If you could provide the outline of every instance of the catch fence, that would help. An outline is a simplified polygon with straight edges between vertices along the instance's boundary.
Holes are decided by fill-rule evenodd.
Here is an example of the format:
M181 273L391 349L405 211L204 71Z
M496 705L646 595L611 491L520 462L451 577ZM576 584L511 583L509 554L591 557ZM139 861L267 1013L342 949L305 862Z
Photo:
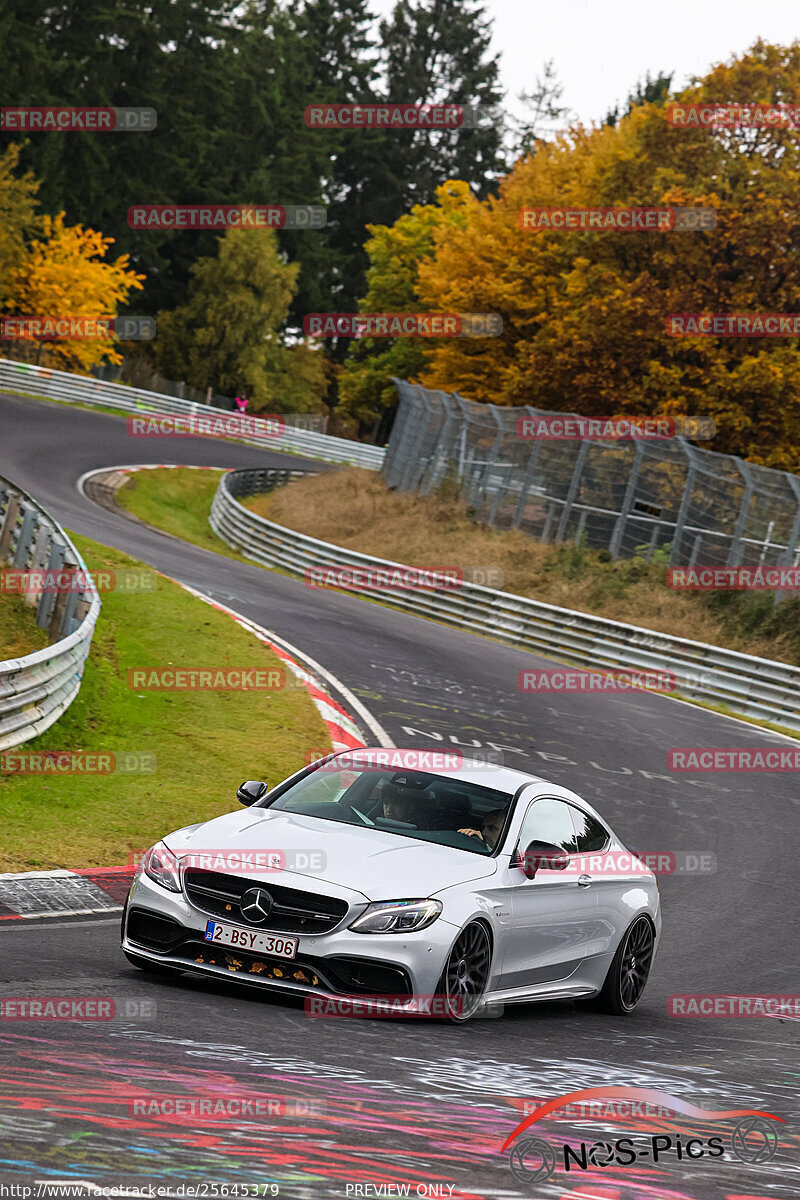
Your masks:
M518 529L546 543L582 542L591 549L606 549L613 558L660 555L670 566L797 566L800 559L800 480L796 476L699 447L682 436L658 440L529 440L519 435L519 422L525 417L552 419L556 414L527 407L504 407L467 401L459 396L395 380L401 400L382 470L387 483L393 489L430 494L451 480L480 521L500 529Z

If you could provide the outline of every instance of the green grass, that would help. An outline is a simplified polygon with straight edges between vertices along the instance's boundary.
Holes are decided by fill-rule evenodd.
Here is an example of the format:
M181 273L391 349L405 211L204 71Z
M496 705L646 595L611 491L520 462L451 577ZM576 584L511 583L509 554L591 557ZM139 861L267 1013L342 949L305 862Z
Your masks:
M309 749L330 744L326 728L305 691L293 686L277 691L156 692L131 690L126 679L129 668L164 669L172 666L275 669L280 663L268 649L229 618L159 575L157 591L103 594L103 608L79 695L61 719L40 737L9 754L51 749L109 753L148 752L155 756L156 769L152 774L45 776L0 773L0 871L112 865L122 863L169 831L237 808L235 789L244 778L263 778L272 784L297 769ZM142 564L112 549L73 535L91 570L141 568Z
M21 596L14 594L4 594L0 591L0 662L24 656L43 648L48 644L47 632L36 625L36 608L25 603Z
M143 521L161 530L206 549L243 561L248 561L231 549L216 536L208 521L213 498L223 471L219 470L157 469L133 473L128 480L115 494L118 505Z

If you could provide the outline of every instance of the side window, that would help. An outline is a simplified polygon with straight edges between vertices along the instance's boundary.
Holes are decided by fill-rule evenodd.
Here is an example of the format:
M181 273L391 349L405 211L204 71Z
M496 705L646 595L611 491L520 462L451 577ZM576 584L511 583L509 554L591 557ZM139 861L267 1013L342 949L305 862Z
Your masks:
M570 806L571 813L575 829L577 852L581 854L591 853L602 849L609 839L608 833L601 823L593 817L574 806Z
M562 801L553 799L541 799L532 803L525 816L519 838L518 849L523 852L529 843L535 840L549 843L560 847L570 853L574 853L576 849L575 832L569 806Z

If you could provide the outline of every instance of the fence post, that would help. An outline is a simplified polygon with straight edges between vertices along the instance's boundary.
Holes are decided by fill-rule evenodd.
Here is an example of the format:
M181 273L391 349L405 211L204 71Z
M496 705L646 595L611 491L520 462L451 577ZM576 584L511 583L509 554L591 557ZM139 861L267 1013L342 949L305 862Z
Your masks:
M754 488L751 474L742 459L734 458L736 465L745 482L744 494L737 518L726 565L731 567L740 565L743 549L741 539L743 534Z
M634 459L631 469L621 510L613 530L609 548L612 558L620 558L620 551L624 534L626 522L632 508L642 460L644 455L644 445L640 442L636 442Z
M541 440L537 439L533 443L522 484L520 497L514 515L511 527L516 529L520 526L527 499L528 490L531 484L537 464L542 444ZM525 410L535 418L538 414L537 409L527 405Z
M412 434L409 440L410 444L406 454L405 462L402 466L402 472L400 480L397 486L399 491L406 491L410 489L414 470L417 451L421 441L421 437L427 424L427 405L423 394L424 389L417 385L414 389L414 406L417 418L416 437Z
M31 508L27 508L24 513L22 524L19 535L14 560L14 567L19 568L25 567L37 522L36 512Z
M445 419L431 455L431 461L427 475L420 488L420 493L428 495L438 487L445 470L448 459L448 436L454 417L454 413L451 403L451 399L447 393L440 391L436 394L440 397L446 413Z
M19 496L12 494L9 499L2 530L0 534L0 562L6 561L9 554L14 533L19 515L21 505Z
M486 468L486 475L487 489L489 485L490 473L495 457L499 454L502 447L506 431L498 407L494 405L488 405L497 424L497 434L490 453L490 458ZM500 501L506 490L502 484L498 482L491 508L487 521L489 525L493 524Z
M44 591L41 596L37 607L36 622L37 626L44 629L48 628L55 601L55 593ZM59 572L64 563L66 547L59 543L54 543L51 547L46 572Z
M779 565L791 565L800 532L800 482L795 476L785 473L785 477L793 493L797 506L791 530L785 551L779 558ZM775 594L775 603L780 602L783 598L783 590L778 590Z
M577 493L581 476L590 445L589 441L585 439L581 442L568 492L559 522L555 541L561 543L565 538L568 523Z
M670 567L677 565L680 552L680 545L687 518L696 472L695 459L692 449L683 438L678 438L681 448L686 453L689 464L685 486L675 526L673 542L669 562Z

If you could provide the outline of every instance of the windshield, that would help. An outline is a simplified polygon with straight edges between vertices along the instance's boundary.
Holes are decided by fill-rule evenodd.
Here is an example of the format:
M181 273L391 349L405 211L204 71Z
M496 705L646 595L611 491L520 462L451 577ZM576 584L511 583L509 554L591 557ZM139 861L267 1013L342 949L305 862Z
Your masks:
M299 781L266 806L273 809L374 829L399 836L453 847L484 855L491 854L501 833L512 797L508 793L433 774L365 768L336 769L335 760Z

